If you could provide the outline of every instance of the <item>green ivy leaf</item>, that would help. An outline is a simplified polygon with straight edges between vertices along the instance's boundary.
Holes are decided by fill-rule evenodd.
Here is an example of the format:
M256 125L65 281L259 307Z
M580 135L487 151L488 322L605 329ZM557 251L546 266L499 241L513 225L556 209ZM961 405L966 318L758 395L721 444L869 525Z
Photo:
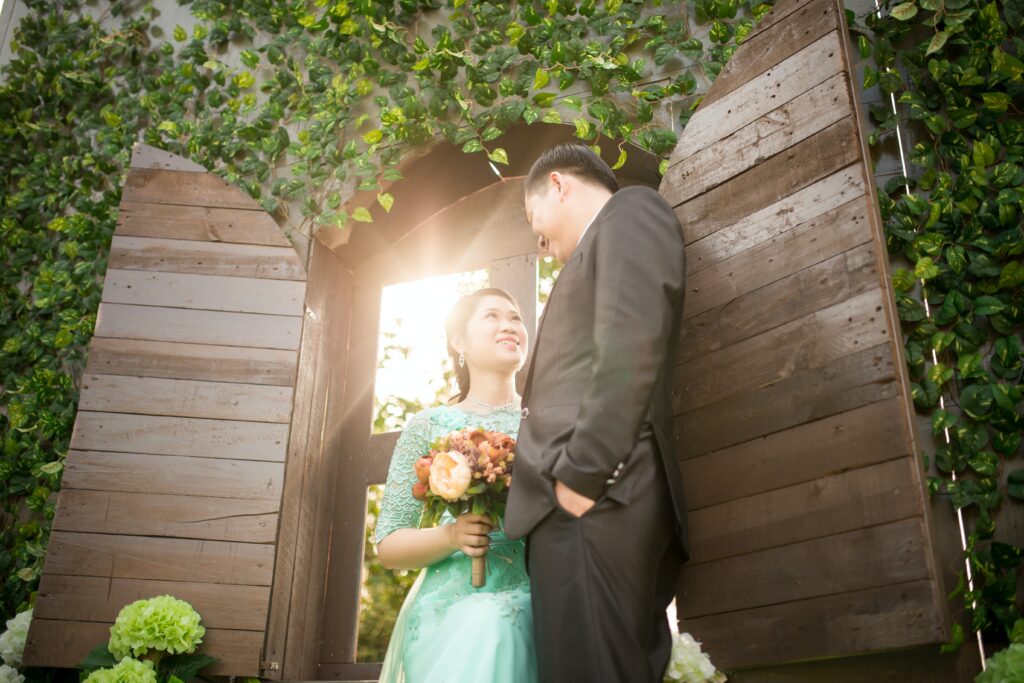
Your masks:
M539 90L545 87L550 81L550 77L547 71L542 68L538 68L534 74L533 89Z
M949 37L949 31L943 30L934 34L929 44L925 54L928 55L938 51L944 46Z
M618 157L615 163L611 168L614 170L618 170L618 169L623 167L627 160L627 153L625 149L620 148Z
M918 260L915 266L914 275L917 279L927 280L938 276L939 272L939 267L936 265L931 257L926 256Z
M975 315L988 316L999 312L1005 309L1005 304L998 298L991 296L980 296L974 302L974 311Z
M385 212L390 212L394 202L393 196L390 193L384 192L377 195L377 200L380 206L384 208Z
M896 19L900 21L907 21L912 18L917 14L917 5L913 2L904 2L892 8L891 15Z
M973 419L977 420L981 420L985 419L991 410L993 399L991 388L988 384L974 384L969 386L961 392L959 399L959 403L962 410Z
M369 223L373 222L372 216L367 208L363 207L358 207L353 211L352 216L353 219L360 222Z
M184 28L179 25L176 25L173 31L173 39L178 42L182 42L186 40L188 36Z
M508 157L505 149L500 147L488 152L488 158L493 162L508 165Z

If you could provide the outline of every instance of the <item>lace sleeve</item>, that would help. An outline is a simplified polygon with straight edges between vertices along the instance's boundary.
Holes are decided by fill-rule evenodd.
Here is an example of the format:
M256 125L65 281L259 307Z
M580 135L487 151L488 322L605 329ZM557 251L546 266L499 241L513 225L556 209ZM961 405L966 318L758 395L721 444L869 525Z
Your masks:
M418 527L423 507L423 502L412 497L412 487L416 480L414 464L417 459L428 453L430 441L430 420L426 411L421 411L410 418L398 439L391 459L385 488L374 536L374 543L378 543L389 534L400 528Z

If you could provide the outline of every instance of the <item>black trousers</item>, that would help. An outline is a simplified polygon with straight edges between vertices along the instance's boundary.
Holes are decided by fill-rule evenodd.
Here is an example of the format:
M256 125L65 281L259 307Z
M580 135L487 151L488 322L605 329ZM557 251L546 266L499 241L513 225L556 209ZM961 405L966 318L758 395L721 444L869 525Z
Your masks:
M670 496L656 449L652 444L649 467L637 468L633 474L644 479L633 500L626 506L604 495L579 519L558 506L536 526L527 539L527 566L531 584L536 649L540 683L660 683L671 652L671 634L665 612L674 596L682 555L674 527Z

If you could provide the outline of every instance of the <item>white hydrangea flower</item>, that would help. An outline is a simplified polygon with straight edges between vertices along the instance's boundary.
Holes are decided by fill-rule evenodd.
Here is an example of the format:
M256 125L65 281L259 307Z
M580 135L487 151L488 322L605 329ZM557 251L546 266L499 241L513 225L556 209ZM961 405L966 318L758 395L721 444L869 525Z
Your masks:
M7 630L0 636L0 655L6 664L12 667L16 667L22 664L22 656L32 615L32 608L19 613L14 617L6 621ZM7 683L8 678L0 678L0 683Z
M687 633L674 633L670 660L663 679L667 682L696 683L725 683L726 677L722 673L717 671L706 653L701 652L700 643Z
M24 676L21 674L14 668L5 664L0 665L0 683L24 683Z

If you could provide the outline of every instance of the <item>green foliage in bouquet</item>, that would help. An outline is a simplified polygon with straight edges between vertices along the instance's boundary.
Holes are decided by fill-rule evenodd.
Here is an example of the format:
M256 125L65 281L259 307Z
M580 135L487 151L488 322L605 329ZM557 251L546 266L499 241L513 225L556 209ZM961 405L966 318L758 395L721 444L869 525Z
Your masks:
M889 252L908 260L910 267L895 269L893 278L914 402L920 412L930 415L933 433L941 446L926 455L940 475L929 477L929 490L963 511L968 527L966 558L972 569L974 590L968 590L964 569L951 599L961 596L975 630L981 630L989 646L1001 648L1021 613L1016 589L1024 552L1019 540L997 532L996 517L1002 505L1017 505L1024 501L1024 465L1021 460L1024 402L1021 381L1024 374L1024 232L1021 227L1024 204L1024 1L911 0L897 4L884 1L881 15L867 14L864 27L850 21L863 58L872 57L875 65L865 68L864 87L879 86L886 101L869 109L878 127L868 142L875 147L886 143L898 125L910 128L919 140L909 152L910 177L896 177L878 190ZM951 648L964 642L964 630L957 624ZM898 101L897 113L889 105L890 94Z
M108 643L97 646L78 667L89 675L85 680L89 683L186 683L194 678L202 668L217 661L215 657L194 652L205 634L200 616L188 602L166 595L136 601L123 607L110 631L111 635Z

